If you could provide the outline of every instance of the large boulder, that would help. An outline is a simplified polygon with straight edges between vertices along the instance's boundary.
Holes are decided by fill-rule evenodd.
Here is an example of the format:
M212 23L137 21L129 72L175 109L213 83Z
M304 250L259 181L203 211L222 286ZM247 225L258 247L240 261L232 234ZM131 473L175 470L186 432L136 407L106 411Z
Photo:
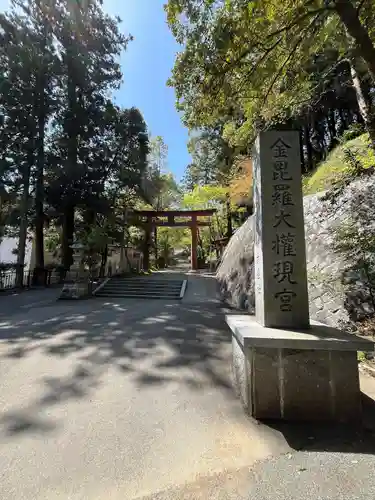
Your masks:
M373 271L371 251L371 237L375 241L375 229L372 225L375 220L375 176L360 178L350 184L340 192L330 192L304 197L304 208L307 262L310 314L311 318L334 326L347 327L354 327L356 322L374 314L374 293L366 266L370 262L370 275ZM217 278L222 298L233 307L255 313L254 286L254 221L252 215L234 234L226 248L217 272ZM364 249L348 246L345 242L350 227L355 228L356 234L364 234ZM363 255L365 255L365 273L363 263Z

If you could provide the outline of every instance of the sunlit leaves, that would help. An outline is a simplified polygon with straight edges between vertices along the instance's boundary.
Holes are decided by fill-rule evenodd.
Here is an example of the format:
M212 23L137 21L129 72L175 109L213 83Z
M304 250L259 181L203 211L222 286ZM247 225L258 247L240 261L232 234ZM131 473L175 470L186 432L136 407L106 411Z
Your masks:
M337 13L321 0L271 0L263 1L235 0L209 3L196 0L178 0L179 11L182 15L170 21L171 31L180 33L184 51L177 57L170 83L175 88L179 108L183 113L185 124L191 128L212 126L224 116L226 121L225 136L234 144L242 144L251 139L259 124L271 123L279 116L285 116L304 102L313 91L314 85L304 69L315 55L334 45L340 57L346 57L348 49L347 39L343 25ZM173 10L176 0L169 0L168 8ZM363 5L374 1L362 3L363 14L367 7ZM236 115L237 110L242 117L240 121ZM243 118L249 123L245 124Z

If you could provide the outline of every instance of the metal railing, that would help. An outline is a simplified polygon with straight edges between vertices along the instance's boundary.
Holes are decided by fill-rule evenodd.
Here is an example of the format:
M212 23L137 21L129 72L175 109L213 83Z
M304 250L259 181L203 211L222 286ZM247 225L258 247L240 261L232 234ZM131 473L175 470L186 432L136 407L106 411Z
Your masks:
M0 292L15 290L21 288L31 288L35 286L40 287L48 287L52 285L60 284L62 285L66 282L73 281L88 280L92 286L98 285L103 280L118 273L109 269L104 273L99 267L86 272L82 275L76 271L70 271L45 269L36 273L35 270L23 271L22 278L22 284L18 283L18 274L16 269L12 269L0 270Z
M33 271L23 271L22 276L22 282L20 283L18 282L19 278L16 270L12 269L13 270L6 270L0 271L0 291L7 291L19 288L29 288L37 284L40 286L51 286L52 284L63 283L63 276L55 271L49 270L48 269L44 270L40 273L38 273L38 278Z

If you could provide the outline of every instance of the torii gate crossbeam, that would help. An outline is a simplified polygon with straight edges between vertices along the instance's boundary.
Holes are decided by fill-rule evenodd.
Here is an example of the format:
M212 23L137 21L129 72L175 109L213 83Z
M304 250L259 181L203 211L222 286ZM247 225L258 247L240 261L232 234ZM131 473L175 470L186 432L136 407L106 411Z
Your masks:
M156 227L189 227L191 230L191 267L193 271L198 269L197 247L198 239L198 227L210 226L210 221L204 220L199 220L200 217L211 217L217 211L214 209L206 209L204 210L163 210L159 211L149 210L136 210L131 213L129 219L130 224L136 225L144 228L145 232L144 258L143 260L145 270L148 270L150 265L150 250L152 230Z

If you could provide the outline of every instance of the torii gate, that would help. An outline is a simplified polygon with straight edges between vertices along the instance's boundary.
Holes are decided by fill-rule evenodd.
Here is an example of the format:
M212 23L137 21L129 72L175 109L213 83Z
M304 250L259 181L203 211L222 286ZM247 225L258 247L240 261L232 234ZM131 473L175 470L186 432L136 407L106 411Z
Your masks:
M204 210L162 210L158 211L150 210L133 210L130 217L130 224L142 227L145 231L144 259L143 260L145 270L149 270L150 258L150 248L152 231L156 227L189 227L191 230L191 270L198 270L197 247L198 227L210 225L210 221L204 220L199 220L199 217L211 217L217 211L214 209L206 209Z

